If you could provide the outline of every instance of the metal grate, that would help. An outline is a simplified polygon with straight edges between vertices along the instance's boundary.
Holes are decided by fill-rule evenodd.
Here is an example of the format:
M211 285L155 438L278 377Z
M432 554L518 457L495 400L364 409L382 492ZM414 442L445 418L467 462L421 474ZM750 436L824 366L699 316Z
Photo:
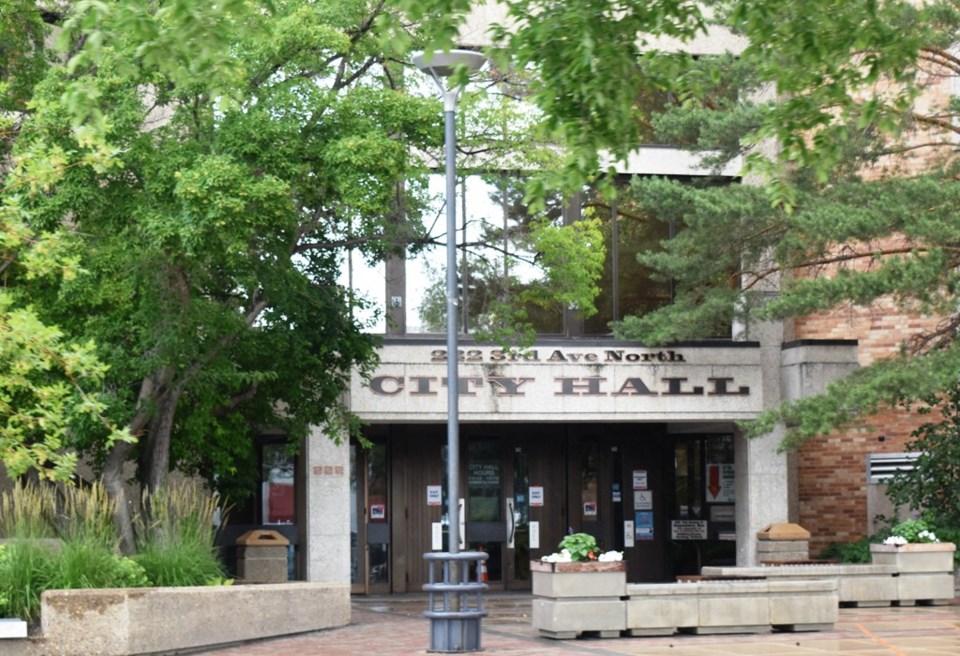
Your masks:
M898 471L911 471L914 467L914 462L921 452L907 452L903 453L893 453L867 454L867 478L869 483L873 484L886 482Z

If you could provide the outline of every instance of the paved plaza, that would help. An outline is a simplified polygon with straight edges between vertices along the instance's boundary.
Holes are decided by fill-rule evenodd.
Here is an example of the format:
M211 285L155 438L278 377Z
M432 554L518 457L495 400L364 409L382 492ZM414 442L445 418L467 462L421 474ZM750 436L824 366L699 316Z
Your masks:
M490 595L491 616L483 621L482 646L485 655L535 656L574 654L598 656L638 655L767 656L833 654L876 656L887 655L922 656L960 654L960 600L945 606L860 608L841 609L835 629L828 632L709 636L682 635L651 638L584 639L559 641L540 638L530 624L530 596L519 594ZM359 597L354 599L351 625L344 628L233 646L201 653L212 656L397 656L429 653L429 622L421 615L427 600L419 594L389 597Z

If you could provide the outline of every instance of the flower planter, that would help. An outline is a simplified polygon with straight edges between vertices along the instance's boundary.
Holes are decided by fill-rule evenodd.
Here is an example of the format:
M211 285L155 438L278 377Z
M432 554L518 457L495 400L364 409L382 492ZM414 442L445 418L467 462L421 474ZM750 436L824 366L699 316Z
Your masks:
M871 544L871 555L874 564L894 565L898 573L896 579L898 604L902 605L946 603L954 597L954 552L956 548L953 543L924 543L899 545Z
M534 597L532 620L533 626L545 637L564 639L573 638L582 633L588 633L604 637L616 637L626 628L626 610L623 598L626 594L626 565L625 561L613 562L594 562L551 563L531 560L532 588Z
M922 544L887 545L883 544L870 544L872 560L875 564L886 564L895 565L900 573L923 572L952 572L954 568L953 563L954 552L956 547L953 543L926 543Z
M611 562L590 562L551 563L540 561L531 561L533 595L555 598L566 597L620 597L626 594L626 561Z

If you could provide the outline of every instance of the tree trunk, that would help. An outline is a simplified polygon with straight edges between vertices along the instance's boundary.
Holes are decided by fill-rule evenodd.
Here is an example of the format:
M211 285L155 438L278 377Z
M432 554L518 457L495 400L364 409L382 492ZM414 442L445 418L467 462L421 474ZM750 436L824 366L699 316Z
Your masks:
M165 484L170 468L170 453L171 437L177 406L182 393L182 386L178 385L167 390L158 400L158 405L150 423L141 447L141 459L139 477L147 492L152 495Z
M137 444L118 442L109 450L102 472L103 482L108 494L117 503L116 520L120 551L128 555L135 552L136 544L130 501L126 486L124 467L131 459ZM142 380L137 402L137 412L131 420L129 426L130 433L143 441L140 448L148 448L150 441L149 433L144 437L144 427L154 423L154 408L163 407L167 388L173 375L173 367L165 367ZM169 463L169 454L165 460ZM169 433L167 441L169 449ZM179 391L175 396L179 398Z
M109 495L117 504L116 515L116 522L121 553L129 555L135 552L135 534L133 526L133 518L126 489L123 471L124 466L129 460L135 445L124 442L116 442L112 448L105 462L102 475L104 485Z

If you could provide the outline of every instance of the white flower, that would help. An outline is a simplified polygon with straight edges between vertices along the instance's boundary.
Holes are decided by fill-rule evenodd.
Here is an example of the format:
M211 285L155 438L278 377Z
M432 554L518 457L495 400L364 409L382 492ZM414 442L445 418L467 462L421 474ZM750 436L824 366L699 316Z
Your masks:
M616 551L609 551L599 555L597 559L600 562L617 562L622 561L623 557L622 552Z
M544 562L557 563L567 563L572 562L572 557L568 549L564 549L559 553L555 553L548 555L542 556L541 560Z
M907 544L907 540L901 536L890 536L884 540L883 544L888 545L903 545Z
M938 543L939 539L935 535L934 533L928 530L923 530L918 534L918 538L924 542L933 543Z

